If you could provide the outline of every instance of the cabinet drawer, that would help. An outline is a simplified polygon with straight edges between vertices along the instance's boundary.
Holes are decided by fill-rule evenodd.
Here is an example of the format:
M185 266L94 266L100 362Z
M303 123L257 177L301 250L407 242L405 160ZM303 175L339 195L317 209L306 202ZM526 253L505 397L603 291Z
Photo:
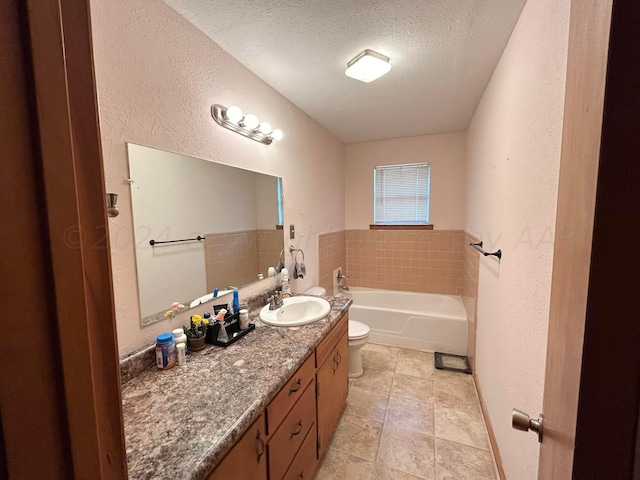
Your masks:
M296 456L285 476L283 480L311 480L316 470L318 461L316 448L317 446L317 432L315 424L307 435L300 450Z
M312 353L286 384L282 388L271 402L267 408L267 424L268 434L272 435L294 405L302 395L308 385L315 377L314 355Z
M316 367L319 368L329 356L337 343L344 333L348 331L348 310L333 328L316 348Z
M269 459L269 466L270 480L282 479L303 441L315 422L316 413L315 382L312 382L306 389L300 399L278 428L276 432L272 435L268 445Z
M267 463L264 436L264 432L265 422L264 415L260 415L260 417L254 422L223 459L209 476L206 476L207 480L227 480L231 478L235 480L267 480Z

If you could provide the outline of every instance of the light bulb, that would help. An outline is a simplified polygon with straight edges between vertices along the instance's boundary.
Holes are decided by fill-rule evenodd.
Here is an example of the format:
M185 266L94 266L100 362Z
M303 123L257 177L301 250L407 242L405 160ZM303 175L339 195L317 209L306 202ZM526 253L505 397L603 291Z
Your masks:
M282 139L283 137L283 132L279 129L275 129L270 135L272 139L278 141Z
M272 132L272 128L270 124L267 122L262 122L264 123L260 124L259 129L260 133L267 135L271 133Z
M229 106L224 113L225 118L230 121L236 124L242 120L243 116L242 110L237 106Z
M257 128L259 124L259 120L258 120L257 116L256 116L252 114L247 114L249 115L246 115L243 121L243 125L247 128L252 130Z

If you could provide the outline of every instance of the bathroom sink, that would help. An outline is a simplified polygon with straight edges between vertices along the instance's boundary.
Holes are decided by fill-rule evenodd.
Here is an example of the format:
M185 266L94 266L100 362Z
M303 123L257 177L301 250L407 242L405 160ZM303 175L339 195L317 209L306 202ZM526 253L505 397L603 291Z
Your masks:
M269 310L269 304L262 308L260 312L260 319L263 323L274 326L286 326L288 327L309 324L321 319L327 315L331 308L330 303L320 297L304 296L295 296L297 297L285 298L283 301L283 306L276 310Z

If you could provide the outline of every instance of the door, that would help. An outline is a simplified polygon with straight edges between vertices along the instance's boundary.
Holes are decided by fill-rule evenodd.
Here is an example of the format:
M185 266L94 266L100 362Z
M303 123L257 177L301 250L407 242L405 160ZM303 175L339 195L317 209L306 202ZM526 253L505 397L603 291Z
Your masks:
M0 350L0 477L13 479L126 478L126 458L121 409L119 371L111 277L108 236L103 242L107 220L92 60L87 0L4 0L0 11L0 193L2 233L0 240L0 327L3 341Z
M635 245L639 231L636 225L640 215L640 168L636 159L640 144L637 127L640 123L640 97L637 92L640 75L640 44L635 27L640 21L640 9L636 2L617 2L613 9L611 0L573 0L571 8L567 80L551 297L544 399L544 421L538 479L632 478L640 387L640 324L637 313L640 309L640 283L637 273L640 263Z

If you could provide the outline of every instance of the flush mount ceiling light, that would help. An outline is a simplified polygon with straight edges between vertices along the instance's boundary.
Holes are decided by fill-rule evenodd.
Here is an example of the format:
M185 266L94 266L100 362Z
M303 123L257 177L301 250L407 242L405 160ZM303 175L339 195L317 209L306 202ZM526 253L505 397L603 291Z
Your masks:
M348 67L344 73L349 77L368 83L382 76L390 71L391 67L388 57L368 49L367 49L348 62Z
M275 140L281 140L283 136L282 130L276 129L272 130L271 125L267 122L260 123L257 117L251 113L245 116L240 108L236 106L231 106L227 108L217 104L212 106L212 116L218 124L228 129L259 142L269 145Z

